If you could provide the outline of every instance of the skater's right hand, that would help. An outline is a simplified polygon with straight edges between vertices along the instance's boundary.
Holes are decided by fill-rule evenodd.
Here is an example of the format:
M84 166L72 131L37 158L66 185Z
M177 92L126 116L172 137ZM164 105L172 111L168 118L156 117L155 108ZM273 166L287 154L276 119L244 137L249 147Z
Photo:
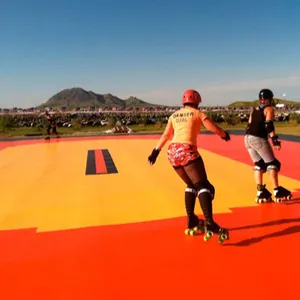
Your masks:
M278 139L278 136L276 135L272 137L271 136L273 146L274 148L275 149L279 151L281 148L281 143Z
M224 136L221 137L223 140L228 141L231 139L229 133L226 131L224 131Z

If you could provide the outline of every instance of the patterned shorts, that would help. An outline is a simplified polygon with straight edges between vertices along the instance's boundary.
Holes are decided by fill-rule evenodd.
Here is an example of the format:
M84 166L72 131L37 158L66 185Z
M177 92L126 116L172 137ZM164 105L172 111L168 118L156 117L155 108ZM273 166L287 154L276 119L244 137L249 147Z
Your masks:
M170 163L173 167L176 167L185 166L196 159L199 158L200 155L197 149L197 146L195 146L188 144L175 143L171 143L169 146L168 151L168 159Z

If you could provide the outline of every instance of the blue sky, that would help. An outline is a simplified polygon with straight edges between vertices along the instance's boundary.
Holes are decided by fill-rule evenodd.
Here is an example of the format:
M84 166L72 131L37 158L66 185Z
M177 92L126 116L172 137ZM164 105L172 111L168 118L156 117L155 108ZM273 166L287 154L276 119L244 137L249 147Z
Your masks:
M0 19L0 107L27 107L40 104L64 88L79 87L99 93L111 93L123 98L133 95L150 102L171 105L179 105L183 90L191 88L197 89L203 97L203 105L222 105L238 100L255 100L260 88L271 88L279 98L284 92L289 99L300 100L300 0L254 0L250 1L238 0L184 0L84 0L1 0Z

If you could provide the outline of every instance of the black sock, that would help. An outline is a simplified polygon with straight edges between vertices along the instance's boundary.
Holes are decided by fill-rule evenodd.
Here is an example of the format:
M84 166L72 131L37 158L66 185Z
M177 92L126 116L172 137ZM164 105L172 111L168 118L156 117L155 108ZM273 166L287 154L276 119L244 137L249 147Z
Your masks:
M213 219L212 202L212 198L210 194L206 192L199 194L199 199L201 208L203 212L203 214L207 223L211 224L214 223Z
M196 199L196 194L194 192L186 191L185 192L185 203L186 213L188 217L190 217L194 216L194 212Z
M187 217L187 224L188 228L191 228L199 225L199 220L197 216L196 216L194 212L196 200L196 191L192 190L188 191L186 189L185 194L185 205Z

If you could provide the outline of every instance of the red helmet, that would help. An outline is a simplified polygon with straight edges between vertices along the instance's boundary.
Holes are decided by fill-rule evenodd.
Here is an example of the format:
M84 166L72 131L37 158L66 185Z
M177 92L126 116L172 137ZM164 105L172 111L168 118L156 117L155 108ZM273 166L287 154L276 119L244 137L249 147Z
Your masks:
M182 104L184 105L189 103L190 104L194 104L198 106L201 102L202 100L200 95L197 91L193 90L186 90L183 95L182 98Z

